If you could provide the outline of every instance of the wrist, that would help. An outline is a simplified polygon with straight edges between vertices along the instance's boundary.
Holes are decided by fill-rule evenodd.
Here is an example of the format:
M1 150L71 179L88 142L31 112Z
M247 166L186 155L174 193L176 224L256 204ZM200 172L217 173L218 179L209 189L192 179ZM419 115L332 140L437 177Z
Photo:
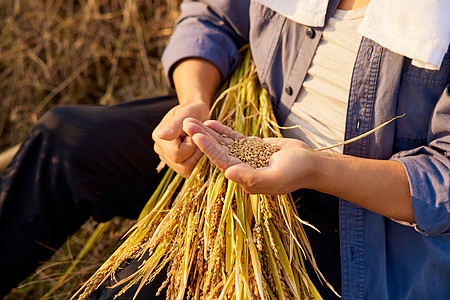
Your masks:
M305 188L312 189L320 191L325 192L330 184L329 179L329 175L330 171L334 166L333 162L336 155L337 154L333 154L320 151L311 150L311 168L305 181Z
M202 122L210 118L210 106L208 102L200 99L191 99L188 101L180 101L179 107L183 109L186 113L187 111L187 116L192 117Z
M178 101L180 105L189 105L204 106L208 108L208 110L211 106L212 100L209 95L205 95L201 93L195 93L197 94L191 93L193 94L186 94L178 95Z

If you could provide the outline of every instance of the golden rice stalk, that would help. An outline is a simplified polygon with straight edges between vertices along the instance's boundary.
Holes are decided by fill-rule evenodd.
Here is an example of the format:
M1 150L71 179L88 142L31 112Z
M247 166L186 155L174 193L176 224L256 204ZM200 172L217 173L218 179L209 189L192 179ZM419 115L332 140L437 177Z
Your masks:
M136 295L143 285L151 281L163 268L167 267L167 279L161 288L166 288L166 299L322 299L305 270L304 259L309 260L319 274L312 252L291 196L249 195L235 183L226 179L223 174L204 156L200 160L191 175L183 184L179 193L173 198L175 190L181 186L183 179L169 170L142 213L139 221L130 231L122 246L117 250L79 291L79 299L83 299L109 277L114 278L114 273L121 263L128 259L137 259L143 261L139 269L131 276L119 282L125 285L119 295L123 293L132 285L139 284ZM247 51L237 69L229 81L228 86L218 97L211 111L211 118L226 124L246 136L281 137L267 93L259 84L249 51ZM235 153L248 151L248 147L264 148L265 144L251 145L251 140L236 141ZM277 149L265 149L271 153ZM254 167L264 166L265 162Z

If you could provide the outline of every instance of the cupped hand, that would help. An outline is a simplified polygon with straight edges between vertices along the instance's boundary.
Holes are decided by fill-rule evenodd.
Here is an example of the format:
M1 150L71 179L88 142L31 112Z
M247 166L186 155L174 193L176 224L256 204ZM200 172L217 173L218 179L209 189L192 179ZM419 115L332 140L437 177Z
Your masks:
M152 137L155 142L154 147L155 152L159 155L160 159L176 172L186 178L190 175L196 164L202 155L202 153L195 144L190 136L185 133L182 128L183 120L189 117L198 120L203 121L209 118L209 109L208 105L200 101L177 105L167 113L159 124L152 133Z
M281 149L270 157L268 167L254 169L237 158L229 155L229 149L227 145L232 143L233 139L238 138L244 138L244 136L238 133L216 121L209 120L203 123L191 118L186 118L183 123L183 128L186 133L190 135L193 141L203 153L205 153L209 158L218 168L222 170L227 178L237 183L247 192L253 194L264 194L273 195L290 193L300 188L307 188L311 186L315 168L315 152L304 143L298 140L283 138L269 138L263 139L265 142L276 145Z

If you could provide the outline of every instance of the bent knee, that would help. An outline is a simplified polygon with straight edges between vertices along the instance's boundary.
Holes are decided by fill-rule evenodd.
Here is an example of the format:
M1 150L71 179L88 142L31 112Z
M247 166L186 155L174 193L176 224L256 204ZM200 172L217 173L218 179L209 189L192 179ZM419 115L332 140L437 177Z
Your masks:
M51 130L54 130L71 123L72 123L81 117L77 117L80 113L76 106L62 106L60 107L55 107L46 112L39 120L37 124L40 124Z
M43 115L35 126L40 131L44 131L49 137L60 141L65 144L74 145L79 144L89 129L89 125L83 116L83 112L76 106L63 106L53 108Z

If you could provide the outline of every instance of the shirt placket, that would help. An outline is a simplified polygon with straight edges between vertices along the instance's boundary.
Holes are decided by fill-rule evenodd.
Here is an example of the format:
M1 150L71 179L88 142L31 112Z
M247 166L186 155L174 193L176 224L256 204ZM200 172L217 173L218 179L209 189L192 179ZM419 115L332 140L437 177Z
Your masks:
M290 73L284 83L284 89L280 99L281 104L279 109L278 120L279 124L284 124L285 121L289 113L291 108L297 97L307 73L309 67L322 35L323 28L319 28L303 27L304 33L306 37L301 45Z
M373 128L375 100L376 94L377 82L383 50L382 47L370 40L363 38L357 56L353 72L350 90L347 114L345 140L361 135ZM365 229L365 209L341 199L340 202L340 225L341 247L342 279L342 291L344 299L362 299L364 291L366 279ZM344 154L362 157L368 157L369 153L370 141L370 137L366 137L344 146Z
M293 104L297 98L318 45L323 33L324 27L312 27L304 26L304 34L306 37L298 50L298 54L295 60L292 68L284 82L284 87L280 99L280 104L278 108L277 119L280 124L284 124L287 117ZM325 23L327 23L331 16L335 11L339 3L339 0L329 0L325 19Z

